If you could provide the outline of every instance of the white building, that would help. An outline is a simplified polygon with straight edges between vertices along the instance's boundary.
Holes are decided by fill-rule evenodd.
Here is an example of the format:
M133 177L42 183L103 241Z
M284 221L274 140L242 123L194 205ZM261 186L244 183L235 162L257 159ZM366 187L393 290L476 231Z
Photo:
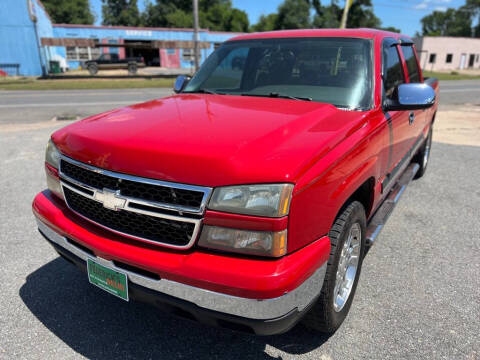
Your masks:
M427 37L414 38L415 45L420 57L420 64L423 69L431 71L444 70L461 70L471 68L480 69L480 38L450 37Z

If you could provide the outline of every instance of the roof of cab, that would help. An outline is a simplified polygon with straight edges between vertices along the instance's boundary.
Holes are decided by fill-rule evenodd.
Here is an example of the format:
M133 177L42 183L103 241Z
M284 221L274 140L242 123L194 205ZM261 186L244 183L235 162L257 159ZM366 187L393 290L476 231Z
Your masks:
M284 30L265 32L252 33L238 36L227 40L230 41L276 38L313 37L345 37L368 38L368 39L377 38L392 37L397 39L400 38L405 38L410 39L408 36L392 32L374 29L364 28L360 28L356 29L312 29L290 30Z

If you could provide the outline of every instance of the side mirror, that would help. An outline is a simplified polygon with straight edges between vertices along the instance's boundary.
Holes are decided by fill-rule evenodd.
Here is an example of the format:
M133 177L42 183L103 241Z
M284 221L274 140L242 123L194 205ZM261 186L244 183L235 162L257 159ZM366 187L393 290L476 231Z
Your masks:
M174 89L173 89L175 93L179 93L183 90L190 80L191 78L188 76L183 75L179 75L176 79L174 85Z
M431 107L435 102L435 97L436 95L434 89L429 85L422 83L408 83L406 84L400 84L395 90L396 95L394 99L388 99L385 105L386 110L410 110L425 109Z

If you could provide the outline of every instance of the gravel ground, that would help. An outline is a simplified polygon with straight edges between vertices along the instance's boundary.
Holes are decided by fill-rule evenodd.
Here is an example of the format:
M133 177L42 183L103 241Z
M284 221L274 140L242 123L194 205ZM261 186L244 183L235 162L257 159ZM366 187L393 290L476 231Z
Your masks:
M170 359L177 358L204 359L330 359L480 359L480 222L480 191L478 187L480 175L480 147L434 142L430 166L425 177L411 184L375 245L366 256L360 281L351 311L342 327L331 338L316 334L300 326L283 335L268 337L258 337L207 327L169 316L143 304L126 303L90 285L85 275L59 257L37 232L30 206L33 196L45 187L43 165L44 147L49 135L58 125L52 122L21 127L0 127L1 202L0 209L0 359L88 358L97 359L140 358Z

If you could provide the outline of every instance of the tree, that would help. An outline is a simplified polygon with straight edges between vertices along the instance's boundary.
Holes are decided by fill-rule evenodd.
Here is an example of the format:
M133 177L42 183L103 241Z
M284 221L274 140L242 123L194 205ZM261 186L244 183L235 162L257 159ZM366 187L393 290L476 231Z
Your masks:
M226 31L237 32L248 32L249 30L249 22L247 13L243 11L236 9L232 9L232 11L231 11L227 22Z
M387 26L389 27L379 27L378 29L386 31L400 33L401 31L401 30L397 28L392 26Z
M347 25L348 28L355 28L364 27L373 28L377 28L381 26L381 22L379 18L374 14L373 7L371 0L355 0L350 8L348 16Z
M93 24L95 19L91 11L88 0L71 0L67 1L63 0L43 0L42 2L46 10L52 19L54 23L61 24Z
M460 8L467 12L471 12L471 16L472 18L477 17L477 24L475 28L473 30L473 36L476 37L480 37L480 0L466 0L466 5Z
M258 22L251 27L252 31L258 32L269 31L275 30L275 28L277 21L277 14L270 14L268 15L261 15Z
M243 11L232 7L231 0L199 0L199 21L200 27L220 31L226 31L243 32L248 31L249 27L248 15ZM192 0L157 0L155 4L148 3L142 17L143 21L146 26L159 27L171 27L175 28L182 27L193 27Z
M105 25L138 26L141 24L141 19L137 4L137 0L102 0L102 24Z
M461 8L457 10L452 8L450 8L445 11L435 11L429 15L426 16L421 19L422 27L422 36L462 36L467 37L471 36L471 32L472 18L471 20L472 13Z
M278 7L278 13L275 24L275 29L294 29L309 28L311 27L310 14L310 2L307 0L286 0Z
M314 1L313 6L315 10L315 14L313 20L313 26L316 28L338 28L340 25L341 17L343 12L342 8L338 6L337 1L332 1L329 6L322 6L318 1Z

